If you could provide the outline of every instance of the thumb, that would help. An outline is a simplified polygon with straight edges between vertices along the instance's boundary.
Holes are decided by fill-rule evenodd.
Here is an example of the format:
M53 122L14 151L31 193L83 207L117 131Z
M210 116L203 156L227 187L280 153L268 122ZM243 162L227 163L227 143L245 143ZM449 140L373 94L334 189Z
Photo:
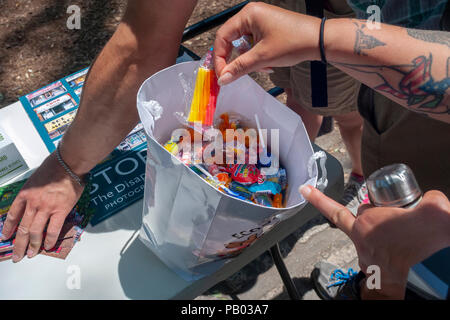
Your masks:
M218 80L218 84L222 86L230 83L236 80L242 76L251 72L256 71L265 67L257 57L258 56L257 52L258 48L254 46L254 48L247 52L239 56L224 67L222 70Z

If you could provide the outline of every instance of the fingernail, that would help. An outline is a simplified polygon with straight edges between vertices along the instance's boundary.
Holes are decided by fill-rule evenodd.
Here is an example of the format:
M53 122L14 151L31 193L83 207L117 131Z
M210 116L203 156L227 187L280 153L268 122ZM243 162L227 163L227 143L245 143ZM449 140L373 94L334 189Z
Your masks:
M27 257L30 258L32 258L34 254L33 250L29 249L28 249L27 253Z
M227 72L221 76L218 80L218 83L220 86L225 85L231 82L232 78L232 74L229 72Z
M299 187L299 192L304 196L302 197L306 198L310 195L311 191L311 189L309 185L303 185Z
M12 257L12 261L15 263L20 261L22 259L17 255L13 255Z

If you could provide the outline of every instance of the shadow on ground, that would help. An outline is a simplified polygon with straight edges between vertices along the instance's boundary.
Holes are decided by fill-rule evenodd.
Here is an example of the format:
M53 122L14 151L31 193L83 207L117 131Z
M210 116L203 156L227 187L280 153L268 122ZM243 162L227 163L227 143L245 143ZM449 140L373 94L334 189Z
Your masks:
M308 292L314 289L313 281L309 278L301 277L303 278L294 278L292 279L295 286L299 294L301 299L303 299L304 295ZM272 299L273 300L289 300L290 298L285 288L284 288L282 293L281 293Z
M221 294L228 295L237 299L237 295L250 290L256 283L259 276L270 269L274 264L274 263L269 251L268 250L243 268L225 280L219 283L204 293L203 295L214 295ZM327 220L321 216L313 219L293 233L291 234L279 243L280 251L283 258L285 258L292 250L304 233L313 227L327 222ZM299 290L303 287L300 285Z

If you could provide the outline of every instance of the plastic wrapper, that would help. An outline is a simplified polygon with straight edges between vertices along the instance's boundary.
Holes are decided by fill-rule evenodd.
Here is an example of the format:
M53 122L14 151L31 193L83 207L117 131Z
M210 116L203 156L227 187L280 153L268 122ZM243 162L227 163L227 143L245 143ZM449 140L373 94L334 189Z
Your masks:
M211 48L199 62L199 66L195 71L191 80L185 73L179 75L182 81L185 93L185 109L184 113L174 113L181 123L197 131L202 132L213 127L214 121L214 116L220 91L214 65L213 48ZM234 41L231 59L249 50L252 43L250 36L243 36Z
M180 77L183 79L185 94L185 101L186 107L184 113L175 113L175 114L181 123L198 131L203 131L213 127L214 115L220 90L220 86L218 85L216 73L214 67L212 47L199 62L199 67L194 71L193 80L186 80L186 75L180 73Z

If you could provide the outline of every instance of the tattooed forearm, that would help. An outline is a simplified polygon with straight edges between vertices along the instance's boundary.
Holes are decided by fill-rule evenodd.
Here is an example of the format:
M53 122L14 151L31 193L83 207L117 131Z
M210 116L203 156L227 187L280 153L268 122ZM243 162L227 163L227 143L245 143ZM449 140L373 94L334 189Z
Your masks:
M432 53L428 57L424 56L420 56L414 59L410 64L402 65L366 65L339 63L332 63L337 66L341 67L362 73L376 75L382 82L375 85L373 88L387 95L406 101L405 105L421 112L433 114L450 114L449 98L446 92L450 87L450 77L449 70L443 79L437 80L433 77L431 70L433 59ZM447 71L450 65L450 57L447 62Z
M385 46L386 44L374 37L366 34L364 32L364 28L367 26L363 23L359 24L360 23L355 22L354 23L358 29L356 31L356 39L354 47L354 52L359 55L368 55L362 50L369 50L379 46Z
M409 36L410 36L416 39L432 43L436 43L440 44L445 45L450 48L450 32L442 31L419 30L417 29L406 29Z

